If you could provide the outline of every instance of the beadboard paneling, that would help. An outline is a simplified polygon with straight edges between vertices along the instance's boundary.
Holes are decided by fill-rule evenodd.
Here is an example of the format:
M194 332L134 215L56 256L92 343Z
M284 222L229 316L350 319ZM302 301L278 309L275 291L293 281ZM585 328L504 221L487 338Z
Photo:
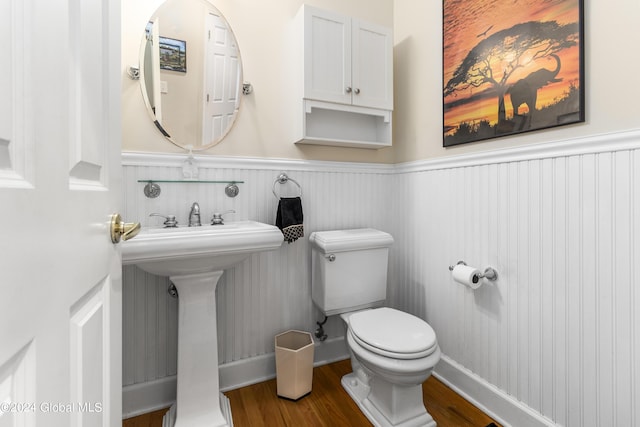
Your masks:
M390 258L389 304L426 319L435 330L445 358L435 373L503 423L518 426L640 426L640 376L640 292L635 289L640 263L640 225L640 132L630 132L556 143L540 148L530 147L398 165L390 169L356 164L328 165L321 162L291 162L265 159L237 163L211 159L203 172L208 179L244 179L238 199L225 198L222 187L214 184L165 184L160 199L145 199L137 179L178 176L181 169L153 160L146 166L125 163L126 217L149 223L148 212L175 213L184 224L191 202L198 200L207 218L213 210L235 209L238 213L228 219L255 219L273 224L277 200L271 192L274 179L282 170L302 184L307 238L311 231L355 227L375 227L393 234L395 241ZM273 352L273 336L282 330L294 328L313 331L320 316L312 306L310 294L309 249L306 238L275 251L256 255L224 275L218 288L220 353L222 363L265 357ZM169 331L176 305L164 292L169 283L128 266L124 280L125 339L124 384L136 384L175 373L175 330ZM453 282L447 267L460 260L480 268L490 265L498 270L498 280L473 291ZM338 319L330 318L325 329L333 339L344 332ZM295 186L276 189L295 193ZM154 366L145 369L145 360Z
M149 213L175 214L180 224L188 223L189 208L194 201L199 202L203 223L210 220L213 212L234 209L237 213L226 215L228 221L249 219L274 224L278 199L272 193L275 178L284 170L301 185L306 237L290 244L284 243L279 250L254 255L222 276L217 288L219 353L221 364L274 352L274 335L288 329L315 330L315 322L323 318L312 305L310 287L310 251L307 238L312 231L340 228L374 227L388 231L390 214L391 175L383 168L371 170L357 166L347 173L342 166L318 166L319 172L299 164L291 170L280 169L281 162L275 161L273 169L243 165L225 168L218 164L209 166L204 160L200 168L200 180L242 180L237 198L229 198L224 193L224 184L177 183L161 183L162 193L157 199L148 199L143 194L144 183L136 182L142 179L180 179L182 169L160 164L152 166L124 165L124 183L125 193L124 216L129 221L139 221L144 225L161 225L163 219L155 217L149 218ZM147 274L134 266L127 266L123 277L124 345L124 386L150 381L172 375L176 373L177 303L167 293L168 279ZM338 318L331 318L324 328L329 337L343 336L343 326ZM276 194L283 196L299 195L296 185L290 182L275 187Z
M395 222L391 231L398 243L392 253L394 287L392 292L393 304L426 319L434 327L444 354L475 375L536 412L549 424L568 426L640 425L640 351L640 319L635 309L640 302L640 293L634 287L640 263L637 245L639 238L640 191L638 187L639 149L522 160L399 173L394 179L396 214L407 207L401 222ZM498 270L499 279L473 291L453 281L447 267L460 260L482 269L489 264Z

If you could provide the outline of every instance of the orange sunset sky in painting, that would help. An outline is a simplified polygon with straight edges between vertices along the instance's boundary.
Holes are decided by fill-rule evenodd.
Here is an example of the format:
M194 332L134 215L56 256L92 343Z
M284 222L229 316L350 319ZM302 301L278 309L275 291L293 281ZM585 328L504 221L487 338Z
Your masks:
M579 22L578 0L444 0L444 18L443 22L444 44L443 84L446 85L469 52L482 40L497 32L528 21L556 21L559 25ZM481 92L493 88L489 83L479 87L457 92L444 98L444 121L445 129L456 127L462 122L475 123L486 119L492 124L496 124L498 117L498 105L497 96L493 93L483 97L478 96ZM570 85L579 86L580 47L576 46L557 52L562 62L561 70L557 77L562 78L562 82L552 83L538 90L537 109L548 105L568 91ZM511 85L533 71L542 68L553 70L556 66L554 59L542 58L535 61L529 61L523 56L523 67L519 69L509 78L507 85ZM513 114L510 102L506 99L506 116L510 118ZM473 99L469 98L473 95L477 96Z

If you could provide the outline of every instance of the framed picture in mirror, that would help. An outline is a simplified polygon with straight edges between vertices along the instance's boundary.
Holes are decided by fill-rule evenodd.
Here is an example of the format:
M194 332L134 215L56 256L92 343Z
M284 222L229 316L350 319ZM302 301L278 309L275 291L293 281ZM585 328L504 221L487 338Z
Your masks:
M186 41L159 36L160 64L160 68L165 70L176 71L185 73L187 72L186 51Z

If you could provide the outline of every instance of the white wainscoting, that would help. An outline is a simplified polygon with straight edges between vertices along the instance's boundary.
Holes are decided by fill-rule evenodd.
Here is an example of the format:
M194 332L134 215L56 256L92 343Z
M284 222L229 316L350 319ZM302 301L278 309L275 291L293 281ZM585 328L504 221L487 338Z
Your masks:
M391 188L393 167L382 165L355 165L327 162L304 162L266 159L198 158L201 180L242 180L237 198L229 198L224 193L224 184L160 183L162 191L157 199L148 199L143 194L144 183L136 182L141 179L173 179L181 177L180 163L186 156L158 156L125 154L123 160L125 197L124 216L129 221L141 221L143 225L161 224L163 219L147 217L152 212L175 214L180 224L187 224L190 205L199 202L203 222L210 221L213 212L233 209L237 212L226 216L228 221L249 219L274 224L278 199L272 193L275 179L283 171L300 184L302 191L305 237L290 244L284 243L279 250L255 255L223 275L217 287L219 354L221 364L221 388L225 389L274 377L275 363L272 367L275 335L289 329L305 330L313 333L321 316L313 306L311 299L309 234L314 231L341 228L375 227L390 232ZM162 406L172 382L158 380L176 375L177 303L167 293L168 279L147 274L134 266L127 266L123 276L123 355L124 415L130 416ZM316 362L321 363L344 358L347 354L343 343L344 327L338 317L330 318L324 328L330 339L316 347ZM297 196L298 188L292 183L278 184L274 187L278 195ZM151 404L145 393L159 397Z
M302 185L306 231L368 226L391 232L396 240L390 256L389 304L424 318L434 327L445 355L435 374L507 426L640 426L640 317L634 310L640 305L640 292L634 288L640 264L640 224L640 131L631 131L535 146L390 166L256 159L200 159L205 178L244 180L237 199L228 199L219 184L163 184L160 199L145 199L139 179L179 177L179 157L125 154L126 219L150 223L145 217L152 212L175 213L184 224L191 202L199 201L206 218L215 210L235 209L238 213L228 219L251 219L274 223L277 200L270 191L278 172L285 171ZM272 376L273 336L280 331L294 328L313 331L320 316L310 299L309 250L306 238L275 251L254 256L223 276L218 292L221 375L227 389L252 380L235 374L253 365L255 381ZM176 304L164 292L169 283L128 266L124 278L124 391L175 375ZM498 270L499 280L472 291L452 281L447 267L460 260L481 268L489 264ZM329 344L340 342L344 327L332 317L325 328L330 336ZM343 350L332 350L328 360L343 354ZM145 408L129 408L130 415ZM316 353L325 353L320 343Z
M640 426L640 316L635 312L640 303L640 290L635 289L640 272L640 133L634 132L588 138L545 147L531 147L453 159L397 166L395 215L404 218L393 231L398 243L394 251L394 277L393 300L396 305L424 318L434 327L446 358L436 369L443 379L511 425L614 426ZM498 280L473 291L453 281L447 267L460 260L482 269L489 264L498 270ZM516 412L496 403L496 394L511 406Z

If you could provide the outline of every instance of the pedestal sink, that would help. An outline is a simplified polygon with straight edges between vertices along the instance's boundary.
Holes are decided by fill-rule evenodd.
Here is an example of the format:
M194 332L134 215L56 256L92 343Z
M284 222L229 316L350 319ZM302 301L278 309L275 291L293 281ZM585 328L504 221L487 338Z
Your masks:
M253 253L277 249L283 243L283 236L279 229L273 226L253 221L241 221L212 226L171 228L143 228L136 238L122 243L123 264L136 264L139 268L156 275L168 276L178 290L179 299L177 395L177 402L164 417L163 427L214 427L233 426L229 401L219 390L216 309L215 289L224 270L242 261Z

